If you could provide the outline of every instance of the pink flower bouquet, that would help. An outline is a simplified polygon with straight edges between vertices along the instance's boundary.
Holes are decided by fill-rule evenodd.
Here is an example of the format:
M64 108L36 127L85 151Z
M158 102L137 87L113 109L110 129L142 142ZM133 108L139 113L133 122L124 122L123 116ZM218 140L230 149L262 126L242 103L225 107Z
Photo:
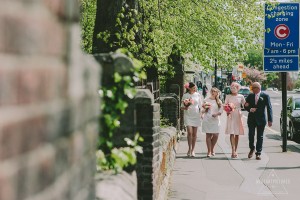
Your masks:
M191 98L183 100L183 103L185 107L189 107L189 106L194 104L194 100Z
M208 111L211 107L213 105L209 102L205 102L202 104L202 108L204 108L207 113Z
M234 111L235 107L236 106L232 103L229 103L225 104L223 108L227 114L227 116L232 112Z
M184 88L188 89L189 87L189 83L185 83L187 84L184 84Z

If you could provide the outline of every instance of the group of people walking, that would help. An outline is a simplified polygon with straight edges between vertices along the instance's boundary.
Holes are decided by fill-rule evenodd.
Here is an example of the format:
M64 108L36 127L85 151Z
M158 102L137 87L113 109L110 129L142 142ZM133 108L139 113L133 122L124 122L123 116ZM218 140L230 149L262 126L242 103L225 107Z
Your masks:
M215 155L214 147L217 143L220 132L220 116L225 111L227 118L225 132L225 134L230 135L230 140L232 151L231 158L234 159L238 158L238 150L239 136L245 134L242 118L242 107L248 111L248 118L247 122L249 131L248 135L250 152L249 150L248 158L252 158L256 150L256 160L261 160L261 155L263 144L263 136L266 123L270 127L273 121L272 114L272 108L269 95L265 93L261 92L261 85L257 82L252 83L253 94L250 94L245 100L244 96L238 93L241 87L237 82L233 82L230 87L231 94L227 95L223 104L219 97L220 91L218 88L212 87L207 97L202 100L202 96L197 92L197 86L192 82L185 84L187 91L182 97L181 109L184 110L184 124L187 129L187 136L188 146L187 157L195 157L195 143L196 145L198 127L202 126L202 132L206 134L207 157L211 157ZM255 142L255 129L257 133L256 145ZM267 111L267 118L266 115L266 109Z

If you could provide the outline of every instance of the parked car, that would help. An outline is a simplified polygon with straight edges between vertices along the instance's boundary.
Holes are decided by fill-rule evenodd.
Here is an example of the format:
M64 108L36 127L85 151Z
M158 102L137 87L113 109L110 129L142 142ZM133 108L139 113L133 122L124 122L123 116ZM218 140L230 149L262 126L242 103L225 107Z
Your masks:
M241 86L241 89L239 90L239 94L242 94L245 98L246 99L251 92L250 93L250 88L245 86Z
M241 89L239 90L239 94L242 94L244 96L245 100L251 92L250 93L250 88L245 86L241 86ZM244 110L244 106L242 104L241 106L242 110Z
M300 135L300 96L298 95L292 95L294 96L290 96L287 101L287 134L289 139L293 140ZM280 124L281 134L283 133L282 124L282 112L281 110Z
M247 97L251 92L250 93L250 88L245 86L241 86L241 89L239 90L239 94L242 94L246 99ZM228 86L224 88L222 92L221 100L224 102L226 97L226 95L231 94L230 87L231 86Z
M272 88L267 88L266 91L274 91L274 89Z
M295 88L293 91L293 92L298 93L300 92L300 88Z
M230 86L227 86L222 90L221 99L224 103L225 101L226 95L231 94Z

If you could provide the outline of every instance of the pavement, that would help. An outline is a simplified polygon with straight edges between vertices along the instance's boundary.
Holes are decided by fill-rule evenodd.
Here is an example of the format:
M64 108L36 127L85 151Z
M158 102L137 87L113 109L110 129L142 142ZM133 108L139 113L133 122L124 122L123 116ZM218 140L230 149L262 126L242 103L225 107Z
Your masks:
M288 140L287 152L282 152L282 143L280 133L270 128L265 128L263 151L261 156L262 160L256 160L255 155L250 159L247 157L249 152L248 143L247 114L245 111L243 119L245 128L245 135L240 137L238 149L239 159L231 159L231 149L229 136L224 134L226 118L224 112L221 117L221 129L216 147L215 148L216 155L210 159L206 157L207 152L205 140L205 134L198 130L198 137L196 145L196 157L190 158L186 157L187 149L187 145L186 136L182 136L176 151L176 159L174 168L172 174L168 199L171 200L264 200L292 200L299 199L300 193L300 144Z

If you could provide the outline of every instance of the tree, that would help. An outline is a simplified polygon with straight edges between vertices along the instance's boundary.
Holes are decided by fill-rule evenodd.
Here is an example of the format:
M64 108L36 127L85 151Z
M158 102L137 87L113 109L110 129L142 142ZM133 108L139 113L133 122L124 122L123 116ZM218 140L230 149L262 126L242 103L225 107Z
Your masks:
M81 0L80 12L81 14L80 23L82 28L81 31L82 32L81 35L82 38L81 43L82 49L87 53L92 53L93 39L93 35L95 22L96 14L96 4L97 0Z
M261 82L265 80L266 80L266 78L264 72L262 72L256 69L252 68L245 67L244 70L244 71L246 74L246 81L250 83L251 85L254 82Z
M135 20L135 16L133 14L136 12L130 12L137 9L137 0L119 0L115 1L107 0L97 0L97 6L95 22L94 30L93 35L93 54L98 53L109 52L114 51L124 46L119 39L131 41L135 34L131 32L134 25ZM131 35L124 35L127 33L131 33Z
M245 65L251 68L255 68L261 70L263 70L263 54L261 49L251 49L247 51L247 56L245 61L244 62Z
M191 53L196 61L207 69L211 69L214 60L217 59L224 69L228 68L236 64L236 60L243 60L246 55L246 49L262 49L262 44L258 42L263 35L263 6L255 0L241 1L216 0L212 1L206 0L182 0L178 1L168 0L132 0L128 1L124 0L115 1L107 0L97 0L97 15L94 32L94 53L98 52L114 50L118 47L124 47L128 49L148 66L153 65L160 70L167 70L167 59L171 52L174 44L178 45L183 55ZM156 59L158 63L153 63Z
M299 89L300 87L300 80L298 80L296 81L294 86L296 86L294 87Z

